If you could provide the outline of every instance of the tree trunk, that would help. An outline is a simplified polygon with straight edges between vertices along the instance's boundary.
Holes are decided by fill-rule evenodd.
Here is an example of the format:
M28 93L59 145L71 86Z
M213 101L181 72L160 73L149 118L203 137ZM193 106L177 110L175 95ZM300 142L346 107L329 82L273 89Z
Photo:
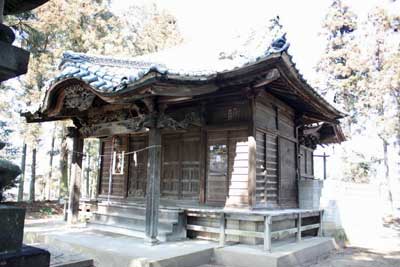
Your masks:
M26 158L26 154L27 146L24 141L22 152L21 167L21 175L19 184L18 197L18 202L19 202L23 201L24 185L25 172Z
M59 199L66 198L68 195L68 183L69 179L68 170L69 163L68 152L68 146L66 132L66 128L64 124L62 127L61 143L60 164L60 172L61 174L59 192Z
M86 173L86 197L89 198L90 198L90 189L89 191L90 183L90 175L91 165L90 167L91 161L91 157L90 153L91 147L91 143L89 140L88 145L86 156L87 156Z
M52 139L51 146L49 164L49 171L47 183L47 193L46 191L47 196L47 200L50 200L51 198L51 192L52 174L53 163L54 153L54 148L56 135L55 137L56 130L56 126L57 126L55 123L52 135Z
M67 156L69 157L68 166L68 191L70 188L71 181L72 171L72 165L73 155L73 151Z
M391 186L390 175L390 170L388 156L388 148L389 144L385 139L381 138L383 143L383 149L384 157L383 162L384 160L385 174L385 179L388 189L388 196L392 211L393 211L393 198Z
M35 147L32 151L32 156L31 173L30 190L29 198L29 202L31 202L31 203L35 201L35 188L36 164L36 149Z

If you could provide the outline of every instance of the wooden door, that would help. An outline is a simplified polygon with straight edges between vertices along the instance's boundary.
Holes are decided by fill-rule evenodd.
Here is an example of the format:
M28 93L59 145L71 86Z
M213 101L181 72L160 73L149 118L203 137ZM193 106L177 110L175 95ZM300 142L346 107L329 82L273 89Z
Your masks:
M178 199L181 192L180 191L181 169L182 168L180 160L181 148L181 144L180 135L176 134L169 134L163 136L162 143L162 165L161 188L161 196L165 198Z
M162 144L162 164L161 187L161 196L164 198L186 200L199 200L200 168L200 133L183 133L181 134L167 134L163 135Z
M101 196L108 196L121 198L126 196L127 190L126 185L128 177L128 162L127 158L122 152L127 152L128 146L128 136L115 136L111 138L106 138L102 140L102 150L101 152L103 156L101 162L101 177L100 181L99 192ZM114 172L113 167L118 166L118 162L114 164L113 160L117 160L117 157L113 158L114 152L121 156L123 158L118 158L122 166L119 166L119 172ZM110 176L110 170L112 174L110 178ZM110 181L112 182L110 187ZM115 140L118 139L118 142Z
M280 172L280 181L279 202L284 205L288 207L297 207L297 192L296 169L296 143L288 139L281 137L279 140L279 148L280 164L281 168L279 168Z
M199 200L200 176L200 157L201 159L200 134L198 133L186 133L182 135L182 142L181 151L180 155L182 156L181 160L182 164L181 163L182 170L181 174L182 176L180 185L181 187L181 193L180 197L185 200Z
M206 202L209 203L221 204L222 205L225 203L228 192L228 143L227 132L220 131L222 132L211 132L208 134L207 151L207 177Z
M128 197L144 197L146 193L147 173L147 164L148 150L147 149L140 151L135 154L129 154L129 168L128 191ZM146 148L148 145L148 136L131 136L130 139L129 151L137 151Z

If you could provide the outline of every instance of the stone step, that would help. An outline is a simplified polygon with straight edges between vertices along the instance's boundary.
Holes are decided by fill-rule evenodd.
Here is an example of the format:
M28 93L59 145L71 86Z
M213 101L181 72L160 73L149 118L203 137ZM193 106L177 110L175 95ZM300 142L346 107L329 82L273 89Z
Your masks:
M107 225L95 222L91 222L86 225L92 229L100 231L114 233L122 235L134 237L139 238L145 238L145 230L144 228L140 230L134 230L130 228L126 228L122 226L117 226ZM157 239L163 242L182 240L185 237L179 236L179 235L172 232L159 229Z
M281 242L272 246L272 252L265 252L261 246L249 246L240 244L232 246L227 246L215 249L212 260L210 262L211 265L217 265L237 267L285 267L310 266L316 263L321 258L328 256L331 251L335 249L336 245L332 238L310 238L308 239L304 239L300 242Z
M100 202L98 204L97 211L93 212L91 223L98 225L100 225L123 229L133 231L132 236L140 237L144 237L145 227L146 223L145 218L146 210L143 204L137 203L132 204L128 203L118 203ZM162 239L173 241L176 240L181 240L186 238L185 218L185 214L183 210L178 208L159 208L159 224L158 228L160 233L164 236Z
M141 231L145 229L145 217L137 215L122 215L110 213L105 213L93 212L93 222L100 224L108 225L113 226L117 226L129 229ZM167 220L159 219L159 229L171 232L175 231L174 230L174 226L178 224L178 220Z
M146 211L145 207L140 205L119 204L111 203L113 204L104 203L100 203L102 202L98 203L97 212L105 214L105 213L116 214L126 214L130 215L132 214L141 216L145 216ZM184 212L180 209L166 209L160 208L159 211L159 219L162 220L177 220L179 219L179 215Z

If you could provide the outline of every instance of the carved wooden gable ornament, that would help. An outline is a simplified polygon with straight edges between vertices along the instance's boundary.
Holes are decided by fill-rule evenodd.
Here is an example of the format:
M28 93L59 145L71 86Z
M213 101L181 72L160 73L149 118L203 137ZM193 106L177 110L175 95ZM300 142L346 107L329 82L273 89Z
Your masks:
M96 95L87 90L80 85L76 84L72 85L68 85L64 90L65 95L63 108L68 109L79 109L77 110L82 111L86 110L91 107L91 106Z

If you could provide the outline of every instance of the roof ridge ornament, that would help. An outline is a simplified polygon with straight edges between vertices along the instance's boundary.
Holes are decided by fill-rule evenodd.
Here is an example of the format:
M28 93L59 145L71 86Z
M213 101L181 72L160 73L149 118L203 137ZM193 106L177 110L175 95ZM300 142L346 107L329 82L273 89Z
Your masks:
M273 40L268 51L270 53L279 53L285 51L289 48L290 44L287 40L286 35L287 33L285 32L279 37Z

